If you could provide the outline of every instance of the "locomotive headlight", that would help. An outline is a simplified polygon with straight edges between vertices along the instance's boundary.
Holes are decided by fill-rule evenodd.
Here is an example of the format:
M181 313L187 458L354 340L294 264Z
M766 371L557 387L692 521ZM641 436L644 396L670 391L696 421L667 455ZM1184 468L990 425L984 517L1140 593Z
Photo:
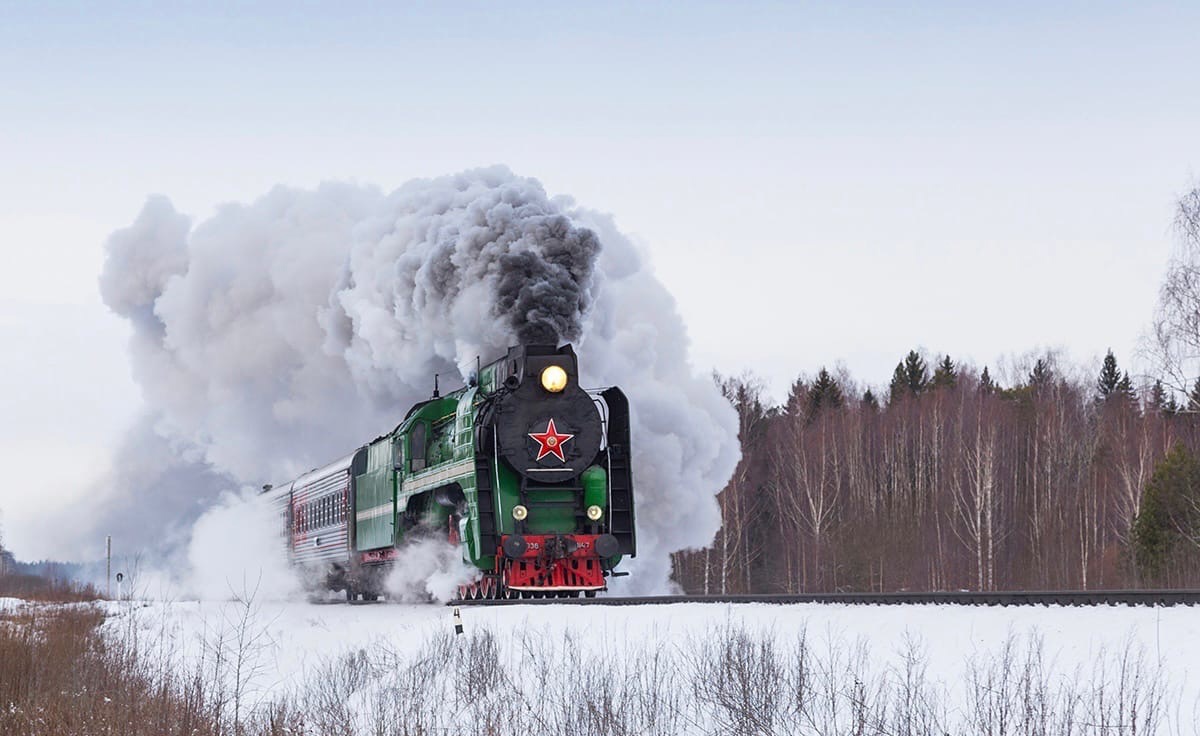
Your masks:
M528 509L523 505L517 505L513 507L512 514L513 518L518 521L522 521L526 519L528 515Z
M560 366L556 365L551 365L544 369L541 374L541 382L544 389L552 393L558 393L564 390L568 379L566 371Z
M603 514L603 511L601 507L597 505L591 505L586 510L586 514L588 519L594 522L600 520Z

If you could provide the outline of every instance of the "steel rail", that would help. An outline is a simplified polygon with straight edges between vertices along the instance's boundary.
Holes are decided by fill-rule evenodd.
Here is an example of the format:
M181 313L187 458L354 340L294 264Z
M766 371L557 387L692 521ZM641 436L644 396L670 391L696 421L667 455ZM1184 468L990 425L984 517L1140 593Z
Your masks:
M756 595L685 595L628 597L484 599L465 599L453 601L446 605L463 606L562 605L633 606L640 605L665 605L683 603L749 604L753 603L783 605L807 603L855 605L954 605L977 606L1151 606L1200 605L1200 590L1107 590L1103 591L1070 591L938 592L786 594Z

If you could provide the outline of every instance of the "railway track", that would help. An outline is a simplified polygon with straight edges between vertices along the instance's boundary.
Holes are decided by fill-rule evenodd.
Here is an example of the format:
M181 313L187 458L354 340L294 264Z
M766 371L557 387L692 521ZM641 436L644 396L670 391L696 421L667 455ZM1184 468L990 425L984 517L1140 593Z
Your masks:
M737 604L754 603L782 605L804 603L865 605L956 605L979 606L1153 606L1200 605L1200 590L1139 590L1135 591L1032 591L976 592L878 593L857 593L754 595L686 595L630 597L560 598L458 600L447 605L457 606L575 605L626 606L689 603L708 603Z

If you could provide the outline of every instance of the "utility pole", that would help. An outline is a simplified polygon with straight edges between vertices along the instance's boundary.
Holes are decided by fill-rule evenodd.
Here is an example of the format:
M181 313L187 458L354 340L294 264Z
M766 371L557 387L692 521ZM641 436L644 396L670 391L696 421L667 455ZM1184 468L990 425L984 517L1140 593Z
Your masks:
M106 598L111 598L111 535L106 535Z

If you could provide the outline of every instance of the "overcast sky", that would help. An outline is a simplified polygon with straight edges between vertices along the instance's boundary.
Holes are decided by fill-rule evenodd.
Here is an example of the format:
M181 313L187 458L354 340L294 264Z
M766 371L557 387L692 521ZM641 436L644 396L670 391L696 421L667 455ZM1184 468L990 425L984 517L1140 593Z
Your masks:
M1200 6L1195 3L925 4L922 9L785 4L504 4L415 4L396 10L293 3L257 4L254 9L157 9L126 4L0 4L0 461L6 469L0 503L5 538L22 558L54 554L39 543L39 528L76 500L86 478L101 470L140 401L125 358L125 329L99 301L96 282L106 234L132 221L148 194L162 193L198 219L223 201L252 199L278 183L310 187L325 179L349 179L393 188L406 180L500 162L587 206L608 212L643 245L691 329L696 367L757 371L780 398L795 375L842 361L860 380L881 386L902 354L915 345L982 365L1041 346L1061 346L1082 362L1113 348L1126 364L1149 317L1170 247L1172 204L1200 170Z

